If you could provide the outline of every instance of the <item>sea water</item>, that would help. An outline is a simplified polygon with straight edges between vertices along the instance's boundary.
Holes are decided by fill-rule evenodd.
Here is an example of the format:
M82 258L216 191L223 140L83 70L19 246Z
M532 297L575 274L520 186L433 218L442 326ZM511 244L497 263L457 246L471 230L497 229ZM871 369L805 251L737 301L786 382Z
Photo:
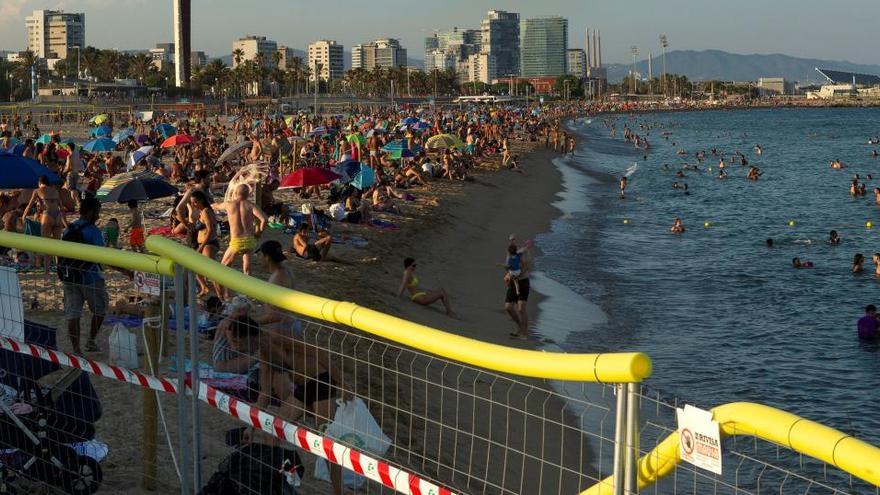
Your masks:
M880 109L776 109L607 116L573 120L569 125L578 142L576 154L554 161L563 174L565 190L556 205L564 212L538 241L544 254L537 264L545 281L535 287L550 295L535 329L569 352L644 351L654 360L654 372L646 385L662 394L706 408L734 401L752 401L774 406L847 432L875 444L880 444L880 354L877 346L858 342L855 324L868 303L880 304L880 279L873 276L872 254L880 251L880 211L870 191L880 185L880 159L872 157L868 137L880 134ZM737 150L765 174L756 183L746 180L747 169L731 159ZM638 150L622 138L624 123L651 143L650 151ZM850 197L848 184L856 173L867 183L867 197ZM685 177L674 177L684 164L696 165L695 151L707 151L699 171L683 170ZM854 253L866 255L865 273L854 276L850 270ZM710 154L712 147L724 153L728 179L717 179L719 157ZM680 217L688 231L681 236L668 232L674 217ZM814 262L814 269L794 269L790 261L795 257ZM629 179L625 200L618 199L618 179L625 174ZM844 239L837 247L825 242L832 228ZM835 158L846 163L845 170L832 170L828 163ZM617 137L611 137L605 121L617 126ZM663 126L649 130L639 129L639 123ZM671 185L687 183L689 195ZM760 157L753 150L757 143L764 149ZM772 249L764 246L767 238L775 240Z

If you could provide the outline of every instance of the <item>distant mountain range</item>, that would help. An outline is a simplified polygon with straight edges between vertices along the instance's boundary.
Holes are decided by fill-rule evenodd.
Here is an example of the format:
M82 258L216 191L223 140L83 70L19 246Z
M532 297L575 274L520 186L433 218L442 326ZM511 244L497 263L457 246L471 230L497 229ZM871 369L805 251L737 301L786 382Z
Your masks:
M880 75L880 65L855 64L851 62L802 58L779 54L737 54L716 50L695 51L691 50L668 51L666 57L667 72L686 75L690 80L754 81L761 77L783 77L789 80L805 83L810 82L823 82L824 78L815 70L815 67L862 73ZM608 64L608 79L613 82L618 82L628 75L632 65L622 64ZM662 74L663 66L662 55L655 55L653 59L653 75L657 77ZM645 78L648 73L648 63L646 59L637 63L636 70Z
M424 61L419 59L409 58L409 56L407 62L410 67L415 67L421 69L424 67ZM351 52L347 50L344 53L344 70L351 70ZM230 67L233 65L233 55L228 55L222 56L218 58L226 65ZM292 49L295 56L301 57L304 63L307 61L307 54L304 50Z

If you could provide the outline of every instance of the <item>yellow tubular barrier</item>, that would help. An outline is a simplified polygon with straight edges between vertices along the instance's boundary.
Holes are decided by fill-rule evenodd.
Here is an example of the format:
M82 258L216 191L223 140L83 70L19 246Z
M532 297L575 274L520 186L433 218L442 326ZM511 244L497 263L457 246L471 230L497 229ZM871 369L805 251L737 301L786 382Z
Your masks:
M738 435L749 435L781 445L799 453L837 467L845 472L880 487L880 448L874 446L834 429L775 408L755 403L737 402L713 408L714 418L719 424L722 437ZM650 452L639 460L637 477L640 490L649 486L671 472L680 461L678 433L672 433ZM608 477L580 494L583 495L599 495L612 494L612 478Z
M108 248L69 242L29 235L0 231L0 246L52 256L57 256L88 261L135 271L150 272L165 275L174 275L174 264L171 260L163 259L157 256L124 251L118 249Z
M378 312L351 303L337 301L279 287L224 266L173 241L159 236L150 236L145 243L149 250L190 270L206 276L235 291L289 311L329 322L346 325L428 353L487 369L523 376L563 380L597 382L638 382L650 376L652 366L650 359L644 353L576 354L551 353L510 348L459 336Z

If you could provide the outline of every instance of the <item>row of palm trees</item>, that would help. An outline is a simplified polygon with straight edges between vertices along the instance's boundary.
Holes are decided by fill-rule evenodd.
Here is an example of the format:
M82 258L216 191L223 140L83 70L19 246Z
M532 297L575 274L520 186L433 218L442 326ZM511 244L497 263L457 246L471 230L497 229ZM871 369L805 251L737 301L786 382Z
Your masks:
M157 67L150 55L141 53L133 54L87 46L81 50L69 50L67 58L57 61L52 73L30 52L24 52L17 63L0 63L0 69L7 72L6 95L12 90L8 87L13 80L18 84L14 96L25 98L29 96L31 66L36 67L41 84L52 79L68 80L77 76L93 78L100 82L132 77L145 86L166 89L174 85L173 68L168 64ZM267 64L263 54L259 54L253 59L245 60L243 51L237 48L232 54L233 68L228 67L219 59L193 69L191 88L193 94L219 97L224 95L237 98L269 93L275 96L296 96L316 92L311 69L301 57L292 57L282 66L282 56L279 52L272 53L272 64ZM371 70L359 68L346 72L343 77L329 81L318 81L318 93L364 97L388 97L462 94L468 89L458 85L455 71L451 69L433 71L428 73L403 67L389 69L377 67ZM0 82L0 96L5 86Z

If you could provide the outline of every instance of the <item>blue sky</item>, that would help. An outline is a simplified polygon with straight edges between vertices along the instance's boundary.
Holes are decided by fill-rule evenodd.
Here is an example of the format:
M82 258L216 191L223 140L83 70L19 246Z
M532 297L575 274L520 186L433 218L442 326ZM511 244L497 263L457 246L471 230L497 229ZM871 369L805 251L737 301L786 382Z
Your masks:
M356 43L384 36L400 38L413 57L422 58L423 38L437 28L476 27L489 9L513 10L527 17L559 15L569 18L569 47L583 47L585 26L602 29L604 62L630 61L630 47L637 44L641 55L659 52L658 35L665 32L673 49L720 49L740 53L782 53L799 56L880 64L876 40L880 6L879 0L740 0L736 1L702 0L636 0L628 2L609 0L388 0L359 1L333 0L193 0L193 47L214 56L229 54L232 39L247 34L265 35L291 47L304 49L309 41L321 38L336 39L348 47ZM24 16L39 8L59 8L87 13L87 43L98 47L126 49L146 48L171 38L171 0L0 0L0 49L24 49Z

